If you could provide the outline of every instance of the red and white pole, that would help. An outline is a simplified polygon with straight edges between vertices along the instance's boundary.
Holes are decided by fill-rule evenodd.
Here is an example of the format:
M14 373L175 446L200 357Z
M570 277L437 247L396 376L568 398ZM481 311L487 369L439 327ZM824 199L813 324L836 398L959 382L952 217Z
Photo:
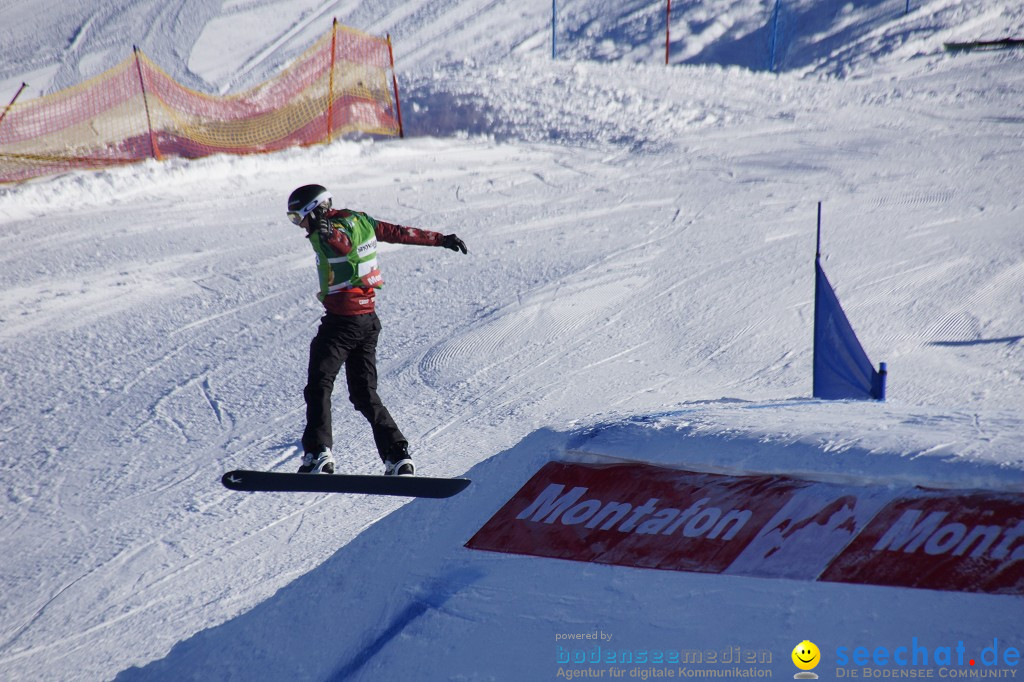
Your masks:
M390 34L387 34L387 41L392 72L393 88L395 97L397 118L398 118L399 132L400 138L404 138L404 129L402 119L400 101L396 75L395 72L393 51L391 38Z

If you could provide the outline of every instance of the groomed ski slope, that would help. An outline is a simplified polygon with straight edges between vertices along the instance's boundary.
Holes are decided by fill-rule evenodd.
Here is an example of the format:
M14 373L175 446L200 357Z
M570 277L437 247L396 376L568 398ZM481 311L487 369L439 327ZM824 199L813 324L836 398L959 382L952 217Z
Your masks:
M231 92L274 72L329 27L330 19L395 38L409 139L353 141L259 157L176 160L0 187L0 519L0 679L556 679L555 634L604 631L624 648L769 648L776 678L793 675L787 652L805 637L831 646L904 645L914 637L933 646L1024 645L1019 598L650 571L474 552L461 546L543 463L574 449L669 464L962 488L1019 490L1024 482L1024 237L1020 208L1023 76L1020 51L949 56L940 42L1020 34L1024 13L1014 2L926 2L904 17L901 1L824 9L793 2L793 32L777 75L763 70L765 11L759 3L719 0L683 8L673 24L675 63L660 65L659 7L635 2L564 3L562 59L550 61L549 5L506 2L101 3L89 10L26 2L6 8L0 51L0 97L30 80L30 95L69 84L123 59L122 45L138 44L174 76L210 92ZM467 492L445 502L329 496L244 495L223 490L219 475L231 468L296 468L306 354L319 314L310 249L282 214L288 191L311 180L331 186L339 202L391 221L460 234L471 253L385 245L381 391L411 441L423 474L471 476ZM891 371L886 404L810 401L815 205L824 201L824 265L867 352ZM335 414L342 470L375 473L369 429L339 394Z

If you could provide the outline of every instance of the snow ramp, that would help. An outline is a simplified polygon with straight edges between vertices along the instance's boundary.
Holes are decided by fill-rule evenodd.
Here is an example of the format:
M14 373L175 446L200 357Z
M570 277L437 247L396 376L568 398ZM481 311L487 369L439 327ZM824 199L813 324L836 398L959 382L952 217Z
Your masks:
M450 500L415 500L375 523L322 564L247 613L177 644L164 659L122 672L117 679L320 680L531 680L690 677L790 679L797 672L790 654L804 640L815 642L822 656L816 670L823 679L895 672L951 677L1017 673L1024 632L1021 616L1021 561L1005 561L997 572L1010 588L991 590L993 575L953 586L927 589L817 579L826 554L852 547L884 510L902 500L973 499L976 505L941 515L930 506L890 544L903 561L868 563L868 568L911 566L906 576L940 575L925 564L960 566L983 544L989 555L1004 544L1009 555L1021 554L1022 471L927 456L911 458L848 447L838 454L819 444L704 433L681 413L632 418L565 432L543 428L467 472L474 485ZM675 523L676 534L740 538L746 532L736 513L728 521L723 499L737 509L771 500L777 507L765 519L750 519L751 541L718 572L682 565L653 570L606 560L613 548L584 540L604 525L623 536L656 535ZM514 526L518 514L538 528L533 542L554 542L597 555L553 558L519 547ZM616 484L637 503L616 519L605 504L587 503ZM998 525L1004 529L992 539L976 528ZM693 563L701 552L682 553L674 560ZM473 550L488 535L500 545ZM646 527L643 534L620 531L633 518L632 530ZM723 497L723 481L741 482ZM706 484L704 491L692 491L695 476ZM683 507L684 497L695 500L698 511ZM710 565L726 556L709 553ZM964 490L942 487L957 480ZM674 496L677 508L664 512Z

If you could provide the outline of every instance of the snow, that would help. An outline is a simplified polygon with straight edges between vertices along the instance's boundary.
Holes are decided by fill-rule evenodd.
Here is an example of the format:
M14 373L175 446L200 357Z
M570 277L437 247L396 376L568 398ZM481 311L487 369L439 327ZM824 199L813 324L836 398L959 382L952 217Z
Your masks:
M1020 202L1024 52L945 54L941 42L1017 36L1024 30L1024 8L1009 0L896 2L789 3L779 73L766 72L767 9L753 0L705 0L673 9L673 66L662 65L664 5L634 0L560 3L559 60L550 60L549 4L507 1L247 2L111 0L79 6L43 0L6 4L0 35L0 98L29 82L24 99L68 86L118 63L135 43L180 81L213 94L244 90L282 68L339 19L342 24L394 37L407 140L353 140L264 156L176 160L41 179L0 189L0 518L0 679L556 679L556 635L602 631L624 649L770 649L776 677L794 673L787 651L804 638L826 647L907 644L913 636L932 646L1024 644L1019 598L644 570L476 552L462 545L546 460L614 456L700 470L782 473L825 480L1020 491L1024 485L1024 235ZM230 468L297 468L306 352L320 314L310 248L282 214L289 189L313 180L329 186L342 203L394 222L459 234L470 254L387 245L383 251L381 389L426 475L469 475L474 485L449 501L231 493L218 480ZM824 202L824 266L870 358L889 363L889 400L883 404L810 400L814 233L817 201ZM368 427L339 397L335 414L340 468L357 474L378 471Z

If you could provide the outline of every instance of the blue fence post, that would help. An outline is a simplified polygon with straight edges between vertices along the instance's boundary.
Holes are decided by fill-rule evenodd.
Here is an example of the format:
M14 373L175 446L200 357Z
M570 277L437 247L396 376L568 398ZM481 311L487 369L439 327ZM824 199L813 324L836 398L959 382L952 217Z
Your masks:
M781 0L776 0L771 19L770 38L770 55L769 70L775 72L775 66L778 32L779 16L781 12Z
M552 0L552 17L551 22L552 44L552 59L556 60L556 34L557 22L556 18L557 10L556 4L557 0Z
M910 0L906 0L905 14L909 14L910 10Z
M880 401L885 401L886 397L887 371L887 363L881 362L879 365L879 387L877 399Z
M821 256L821 238L822 216L822 203L820 200L817 204L817 230L816 253L815 260L819 260Z

